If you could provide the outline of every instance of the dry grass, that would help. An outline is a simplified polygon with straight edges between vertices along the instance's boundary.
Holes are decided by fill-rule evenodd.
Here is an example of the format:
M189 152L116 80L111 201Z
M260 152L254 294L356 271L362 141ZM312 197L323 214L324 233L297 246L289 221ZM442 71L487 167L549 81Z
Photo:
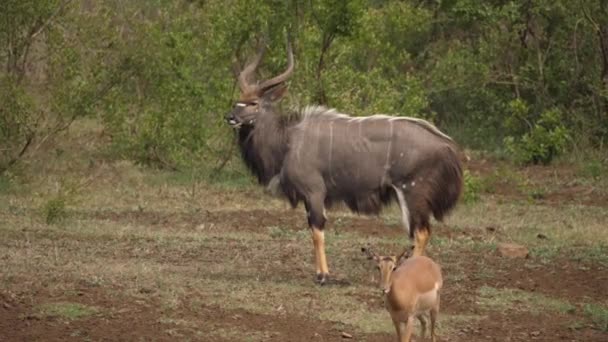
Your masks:
M548 310L563 314L568 313L572 313L576 310L574 306L564 299L557 299L548 297L541 294L514 289L499 289L487 286L484 286L478 289L478 297L477 302L482 308L493 310L510 310L515 312L519 311L523 311L534 314L544 313Z

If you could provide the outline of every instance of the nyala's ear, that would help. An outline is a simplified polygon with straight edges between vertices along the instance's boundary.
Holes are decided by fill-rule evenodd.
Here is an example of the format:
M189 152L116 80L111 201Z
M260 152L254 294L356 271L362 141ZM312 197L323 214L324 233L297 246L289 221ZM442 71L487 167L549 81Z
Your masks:
M280 99L287 93L287 85L284 83L279 83L279 84L270 88L264 90L262 95L260 96L272 102L278 101Z

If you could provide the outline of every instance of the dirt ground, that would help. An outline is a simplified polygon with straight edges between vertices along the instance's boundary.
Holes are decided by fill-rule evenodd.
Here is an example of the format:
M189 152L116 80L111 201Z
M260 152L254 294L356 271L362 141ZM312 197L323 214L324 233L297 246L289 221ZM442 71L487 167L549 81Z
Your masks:
M400 246L405 239L394 223L374 217L345 216L329 225L334 243L330 252L330 267L336 270L333 282L323 287L314 284L312 271L312 245L308 240L302 210L265 209L257 208L228 210L166 211L125 208L91 210L74 208L68 224L51 228L41 223L24 220L31 212L0 210L0 219L8 223L0 226L0 261L5 267L0 290L0 341L371 341L395 341L392 325L380 332L351 322L349 315L360 315L363 323L367 312L389 323L370 270L355 251L363 240L377 238L377 248ZM608 306L608 265L600 259L586 258L578 259L566 254L544 258L535 254L527 259L502 258L492 247L502 236L500 225L469 229L446 223L435 226L429 254L441 262L446 279L442 300L439 341L608 341L605 323L587 314L588 303ZM607 196L579 183L566 188L546 191L538 200L541 205L565 205L569 200L608 208ZM69 313L50 313L40 309L43 303L75 303L100 310L77 317ZM557 175L545 168L528 168L522 172L526 179L541 180L549 176L567 179L570 171L565 168ZM495 186L491 195L512 199L525 196L507 186ZM491 174L497 168L478 162L469 166L475 174ZM154 268L148 273L133 273L132 267L144 267L153 262ZM323 315L325 309L342 315L334 320ZM107 229L99 234L74 226ZM238 285L251 289L251 298L244 293ZM278 298L269 305L263 297ZM94 280L98 268L100 281Z
M472 251L458 254L467 270L467 276L453 289L448 282L443 297L442 314L478 315L482 318L474 322L465 322L452 337L440 337L439 341L606 341L608 334L595 329L587 323L575 328L571 324L575 313L558 314L554 313L537 315L515 310L482 312L475 304L475 291L482 286L514 288L550 296L574 300L586 297L594 299L608 298L608 270L604 265L592 264L585 265L567 260L554 262L532 272L517 262L509 262L497 255L481 255ZM121 289L96 287L89 284L82 284L73 291L54 293L45 290L43 286L20 289L22 293L0 293L0 335L2 341L91 341L144 340L167 341L181 340L226 341L231 339L215 335L171 336L171 324L160 324L159 319L163 314L159 304L151 300L135 300L119 295ZM194 322L203 322L207 327L232 325L239 329L274 332L261 340L294 341L333 341L350 340L340 336L345 329L339 329L329 322L297 315L275 315L259 314L237 309L225 309L217 305L202 305L192 309L178 311L177 318ZM96 215L96 219L107 219L119 222L127 220L142 221L162 229L181 223L186 223L193 227L212 220L230 220L231 224L253 232L267 222L294 223L302 219L298 214L257 210L249 212L231 213L228 218L220 214L205 218L171 216L163 217L159 214L145 215L130 213L110 215L101 213ZM76 321L71 321L56 317L35 315L35 303L48 302L75 302L98 307L112 308L112 313L99 317L95 315ZM353 219L349 227L359 234L370 235L388 231L397 237L398 233L388 227L369 228L370 218ZM393 337L391 333L354 335L354 341L391 341ZM360 299L371 307L379 307L383 304L372 287L368 295ZM491 279L475 277L483 262L483 267L499 270ZM167 263L182 264L192 262L192 257L184 256L184 260L166 260ZM446 232L447 226L436 230L440 236ZM310 277L309 287L315 287ZM265 262L263 258L252 262Z

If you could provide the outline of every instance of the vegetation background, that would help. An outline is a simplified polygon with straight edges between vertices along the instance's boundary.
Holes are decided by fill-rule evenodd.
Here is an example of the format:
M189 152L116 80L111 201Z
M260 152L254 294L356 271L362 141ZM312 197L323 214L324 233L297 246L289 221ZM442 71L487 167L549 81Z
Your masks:
M188 171L195 169L199 178L226 177L241 168L233 150L232 135L222 120L236 95L233 68L235 60L242 65L252 53L256 37L268 36L267 58L259 70L262 79L285 67L285 36L288 31L295 44L296 70L290 85L289 105L323 104L353 115L383 113L427 118L456 138L461 145L521 163L549 163L558 156L602 156L608 137L608 6L605 1L409 0L317 0L313 1L279 0L153 0L4 0L0 7L0 174L4 174L20 160L40 153L78 118L91 116L103 124L108 139L107 156L130 159L148 166Z

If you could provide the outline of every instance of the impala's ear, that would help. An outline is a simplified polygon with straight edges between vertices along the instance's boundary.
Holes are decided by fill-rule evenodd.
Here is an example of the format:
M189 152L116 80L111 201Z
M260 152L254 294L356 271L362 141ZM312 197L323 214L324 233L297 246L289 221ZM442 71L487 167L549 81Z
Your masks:
M282 98L287 92L287 85L284 83L280 83L276 85L267 89L264 89L262 95L260 96L272 102L275 102Z
M399 265L411 256L413 255L413 252L414 246L411 246L404 249L404 250L397 258L396 264Z

